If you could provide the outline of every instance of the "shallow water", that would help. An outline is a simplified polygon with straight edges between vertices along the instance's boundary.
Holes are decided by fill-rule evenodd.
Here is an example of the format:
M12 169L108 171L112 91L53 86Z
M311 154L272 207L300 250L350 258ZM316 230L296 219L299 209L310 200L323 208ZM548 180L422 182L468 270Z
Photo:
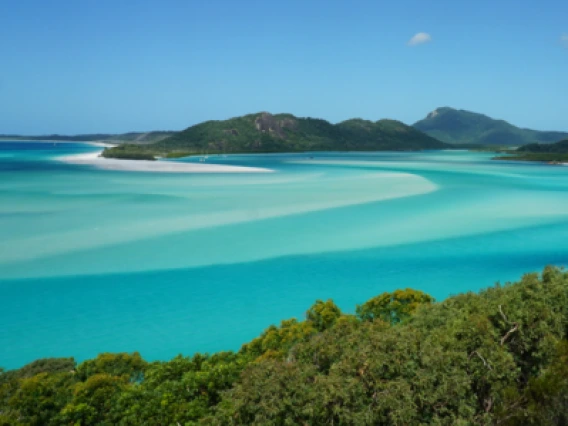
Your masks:
M523 272L541 269L545 264L568 264L568 167L490 161L491 154L454 151L407 153L327 153L209 157L207 162L275 169L271 174L169 174L108 171L58 162L56 157L101 149L81 144L5 143L0 143L0 366L12 368L43 356L75 356L79 361L105 351L139 351L148 359L167 359L179 353L236 349L271 324L292 316L301 317L315 299L333 298L346 312L378 293L404 287L420 288L441 300L451 294L487 287L495 282L518 279Z

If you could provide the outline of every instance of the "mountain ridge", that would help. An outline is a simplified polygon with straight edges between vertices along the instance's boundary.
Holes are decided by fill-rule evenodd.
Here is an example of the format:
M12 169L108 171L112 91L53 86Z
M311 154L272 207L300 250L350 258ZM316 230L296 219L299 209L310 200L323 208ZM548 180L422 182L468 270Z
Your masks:
M508 145L525 145L531 143L553 143L559 140L568 138L568 132L556 131L540 131L515 126L504 120L492 118L484 114L448 107L440 107L427 114L426 118L420 120L413 124L414 127L437 139L450 144Z

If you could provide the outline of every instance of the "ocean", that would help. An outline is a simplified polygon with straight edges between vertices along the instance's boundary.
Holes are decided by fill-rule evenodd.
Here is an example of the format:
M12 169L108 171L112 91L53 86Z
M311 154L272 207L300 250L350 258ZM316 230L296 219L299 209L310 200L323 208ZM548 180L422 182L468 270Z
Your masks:
M17 368L37 358L71 356L80 361L103 352L139 352L148 360L167 360L176 355L237 349L269 326L291 317L301 318L315 300L332 298L344 312L352 313L357 305L382 292L408 287L426 291L440 301L455 293L480 290L496 283L519 279L523 273L541 270L546 264L568 264L568 167L529 163L492 161L492 153L448 151L385 153L318 153L208 156L206 163L269 168L274 173L158 173L104 170L60 161L59 157L94 152L102 148L76 143L0 142L0 367ZM195 157L176 161L199 162Z

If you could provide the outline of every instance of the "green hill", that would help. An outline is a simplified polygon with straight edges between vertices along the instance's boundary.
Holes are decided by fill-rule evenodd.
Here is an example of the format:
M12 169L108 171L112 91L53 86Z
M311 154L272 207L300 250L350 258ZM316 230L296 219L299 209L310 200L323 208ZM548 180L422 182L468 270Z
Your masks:
M529 274L516 284L496 285L481 292L456 295L438 303L425 293L409 289L380 294L355 308L355 315L342 313L332 300L318 301L308 310L304 319L289 319L269 328L238 351L175 357L169 361L145 362L138 353L103 354L77 365L72 358L38 360L17 370L0 372L0 425L386 425L528 425L551 426L568 424L568 273L548 266L541 274Z
M415 123L414 127L441 141L454 144L506 145L523 145L536 142L549 143L568 138L568 132L541 131L519 128L503 120L497 120L481 114L463 110L458 110L444 106L428 114L426 118Z
M139 159L140 153L149 153L153 155L179 156L206 153L239 153L323 151L357 151L394 150L399 151L449 148L450 146L398 121L390 120L369 121L360 119L354 119L335 124L317 118L299 118L289 114L274 115L265 112L219 121L208 121L190 127L156 143L142 147L127 145L105 150L104 156L125 158L132 156Z

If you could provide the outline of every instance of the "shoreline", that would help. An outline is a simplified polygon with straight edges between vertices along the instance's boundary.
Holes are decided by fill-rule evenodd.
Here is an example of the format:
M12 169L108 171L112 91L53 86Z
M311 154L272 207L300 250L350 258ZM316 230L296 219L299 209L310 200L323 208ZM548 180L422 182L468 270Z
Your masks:
M159 160L153 161L117 159L105 158L100 155L103 151L99 151L91 153L78 154L56 157L56 160L70 164L92 166L99 169L119 171L151 172L172 173L272 173L274 170L263 168L240 166L212 164L192 163Z
M106 147L110 148L120 145L117 143L113 143L101 141L81 141L59 140L20 140L4 139L0 139L0 143L6 142L17 143L50 143L73 144L83 144L100 147Z

